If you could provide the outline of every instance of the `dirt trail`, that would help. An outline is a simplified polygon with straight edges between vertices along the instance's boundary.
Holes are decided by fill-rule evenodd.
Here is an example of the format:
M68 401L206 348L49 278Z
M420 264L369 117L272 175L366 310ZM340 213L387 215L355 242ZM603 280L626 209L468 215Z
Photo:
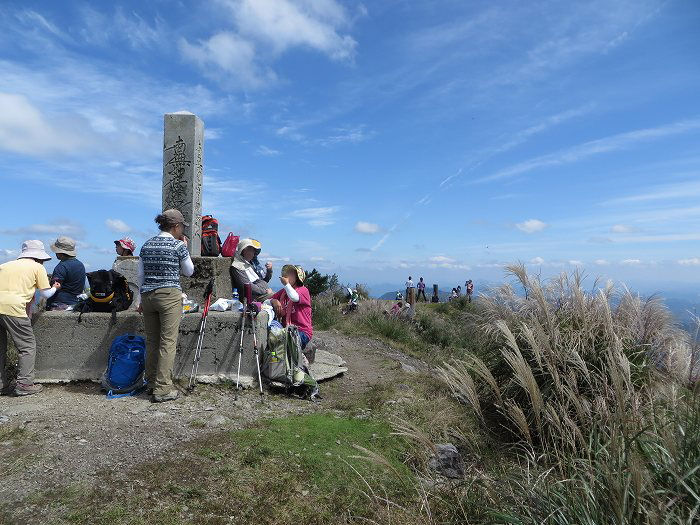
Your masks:
M146 395L108 400L94 383L75 383L63 385L47 385L44 393L24 398L0 397L0 475L3 479L0 489L0 502L17 501L36 491L66 486L77 481L87 482L96 481L107 471L118 471L143 461L177 455L182 443L222 429L242 428L259 419L329 410L335 396L349 396L366 390L373 385L402 381L421 364L371 338L346 336L336 331L318 332L316 338L321 347L340 355L347 363L349 370L346 374L321 385L326 399L316 403L287 398L282 395L267 392L262 404L255 388L247 390L235 401L232 387L224 385L199 385L193 394L168 403L153 404Z

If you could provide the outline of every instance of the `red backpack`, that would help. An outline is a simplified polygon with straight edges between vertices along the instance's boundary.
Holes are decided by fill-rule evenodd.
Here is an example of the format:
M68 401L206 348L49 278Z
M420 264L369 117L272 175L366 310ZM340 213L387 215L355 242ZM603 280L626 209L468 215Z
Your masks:
M218 220L209 214L202 217L202 230L201 255L204 256L218 257L220 254L222 245L218 233Z

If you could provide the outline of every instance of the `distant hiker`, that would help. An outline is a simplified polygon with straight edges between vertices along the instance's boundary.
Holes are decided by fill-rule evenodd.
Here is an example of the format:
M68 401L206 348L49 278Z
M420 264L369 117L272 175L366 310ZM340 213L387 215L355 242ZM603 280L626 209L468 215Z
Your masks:
M412 276L409 276L408 279L405 284L406 289L406 293L405 297L407 301L410 301L410 290L415 290L415 284L412 280Z
M143 313L146 336L146 353L145 376L148 383L148 390L153 392L153 402L162 402L179 398L179 392L173 387L172 374L183 308L180 275L191 276L194 272L194 266L187 248L188 239L184 234L184 229L187 225L181 212L175 209L168 209L154 219L160 230L159 234L145 242L140 251L138 282L141 295L138 310Z
M36 353L36 342L28 312L35 295L36 290L40 290L40 295L45 298L51 298L61 287L60 282L55 282L51 287L43 263L51 258L45 251L43 243L38 240L27 240L22 245L22 251L17 260L0 265L0 395L8 395L12 393L19 396L41 393L42 385L34 383L34 373ZM6 358L8 333L13 342L18 354L18 373L15 387L10 386L6 372Z
M421 295L422 295L425 302L427 302L427 298L425 294L425 288L426 286L423 280L423 277L420 277L417 285L418 293L416 300L416 301L420 300Z
M468 280L465 284L466 294L468 298L468 302L472 303L472 297L474 289L474 286L472 280Z
M459 297L458 293L456 288L453 288L450 295L448 300L451 301Z
M261 245L259 241L249 238L241 239L237 247L233 262L230 270L233 288L237 289L240 297L245 297L245 284L251 283L252 287L253 301L263 301L271 297L274 293L268 284L273 275L272 264L268 262L265 267L264 275L261 275L262 271L262 266L258 263L257 269L255 262L261 251Z
M403 303L402 301L398 301L395 305L394 304L389 312L389 316L397 317L399 314L403 307Z
M348 287L346 291L346 295L347 303L344 311L342 312L345 314L357 310L359 301L359 295L357 290Z
M59 282L61 286L59 291L51 298L46 302L46 310L65 310L70 309L79 302L78 296L84 293L86 278L86 271L83 263L77 259L76 246L76 242L69 237L61 236L51 245L51 250L55 253L60 262L56 266L52 274L51 283Z
M403 294L399 291L397 291L395 296L395 300L399 301L404 299L404 298Z
M284 288L275 293L272 298L280 301L283 313L283 325L286 326L288 318L290 324L297 327L301 339L302 349L305 349L308 343L313 337L311 297L309 291L303 284L307 276L301 266L285 265L282 269L282 275L279 279Z
M135 251L135 244L133 240L128 237L127 237L114 241L115 245L115 249L118 256L133 256Z
M462 285L458 286L456 290L457 294L457 297L461 297L462 295L462 290L461 286Z

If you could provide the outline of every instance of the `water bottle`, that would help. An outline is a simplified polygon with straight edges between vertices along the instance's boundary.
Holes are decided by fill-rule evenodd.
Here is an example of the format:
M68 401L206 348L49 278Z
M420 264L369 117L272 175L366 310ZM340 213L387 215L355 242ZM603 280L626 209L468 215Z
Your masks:
M239 312L243 310L243 306L239 299L239 294L237 290L238 289L234 289L232 294L231 305L231 310L235 312L235 311L239 311Z

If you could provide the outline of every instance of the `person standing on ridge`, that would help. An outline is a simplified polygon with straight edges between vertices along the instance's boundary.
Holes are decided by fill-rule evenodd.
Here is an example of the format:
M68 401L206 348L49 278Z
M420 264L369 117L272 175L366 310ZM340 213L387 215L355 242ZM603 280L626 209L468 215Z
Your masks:
M60 262L56 265L51 278L51 282L57 282L61 284L60 290L51 298L46 302L46 310L67 310L78 303L78 296L83 293L85 287L86 273L85 268L83 263L77 259L76 246L76 241L67 236L59 236L51 246L51 250L55 253Z
M418 292L417 296L416 301L420 300L421 295L423 296L424 302L427 302L427 298L425 294L425 288L426 286L422 276L421 278L420 276L417 286Z
M0 265L0 395L9 395L24 396L42 392L42 385L34 383L34 377L36 353L36 340L28 314L30 305L34 298L36 290L40 290L41 296L47 299L51 298L61 286L59 281L50 286L47 273L43 264L52 258L45 252L43 243L38 240L27 240L22 245L22 251L17 260ZM5 368L8 334L11 338L18 353L18 371L16 383L14 387L9 384Z
M143 314L147 348L146 356L145 373L149 391L152 390L154 402L170 401L179 398L179 392L173 386L172 375L183 308L180 275L193 276L194 266L187 248L188 239L184 234L184 228L188 226L181 212L175 209L168 209L154 219L160 230L159 234L145 242L140 251L138 278L140 294L137 310Z
M415 284L412 280L412 276L409 276L408 279L405 284L406 290L406 294L405 296L406 300L410 300L410 291L408 290L415 289Z
M473 283L471 279L469 279L465 284L466 294L468 298L468 302L470 303L472 302L472 298L474 287Z

